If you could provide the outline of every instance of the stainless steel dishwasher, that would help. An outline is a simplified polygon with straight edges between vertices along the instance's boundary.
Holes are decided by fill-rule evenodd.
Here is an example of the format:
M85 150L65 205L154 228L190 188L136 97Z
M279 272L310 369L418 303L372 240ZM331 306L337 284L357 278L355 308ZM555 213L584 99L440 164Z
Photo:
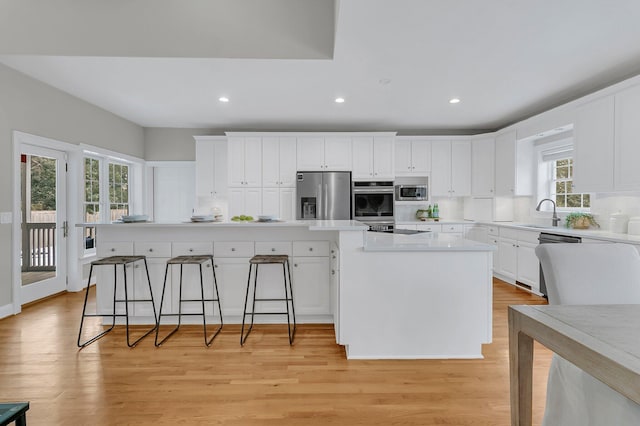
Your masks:
M555 243L581 243L582 241L581 237L571 236L541 232L538 239L540 244ZM547 299L547 292L546 285L543 273L542 266L540 266L540 291Z

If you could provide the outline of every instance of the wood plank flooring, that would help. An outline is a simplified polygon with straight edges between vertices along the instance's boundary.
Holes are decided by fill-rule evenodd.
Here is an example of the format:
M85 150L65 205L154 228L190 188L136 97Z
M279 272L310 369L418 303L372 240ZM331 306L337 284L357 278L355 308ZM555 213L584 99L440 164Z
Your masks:
M21 315L0 320L0 401L30 401L31 407L27 415L28 425L90 424L95 425L151 424L156 425L189 424L244 426L265 425L509 425L509 387L507 309L508 304L543 304L545 300L495 279L494 284L494 342L483 348L484 360L347 361L342 347L336 345L332 325L300 325L293 348L288 345L285 325L256 326L244 347L239 346L239 326L226 325L209 349L204 346L201 326L185 326L161 348L155 348L151 335L133 349L127 348L122 327L81 351L77 350L76 343L83 293L69 293L26 307ZM534 384L534 424L540 424L543 414L547 372L552 353L537 344L535 351Z

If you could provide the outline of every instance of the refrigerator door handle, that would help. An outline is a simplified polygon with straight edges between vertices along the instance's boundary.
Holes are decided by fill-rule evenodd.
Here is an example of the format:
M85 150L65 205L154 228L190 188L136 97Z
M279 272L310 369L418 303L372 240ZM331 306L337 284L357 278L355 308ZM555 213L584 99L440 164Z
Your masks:
M317 195L317 199L318 205L316 211L316 215L315 219L320 219L323 214L324 205L323 198L324 195L322 191L322 183L320 183L319 185L318 183Z
M328 219L328 184L325 184L324 191L324 199L325 197L324 204L324 212L323 219Z

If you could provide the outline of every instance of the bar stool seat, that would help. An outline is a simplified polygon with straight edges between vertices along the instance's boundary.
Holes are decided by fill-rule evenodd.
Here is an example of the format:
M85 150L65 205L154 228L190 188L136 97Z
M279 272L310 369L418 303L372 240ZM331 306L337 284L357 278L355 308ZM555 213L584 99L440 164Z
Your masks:
M8 425L13 422L15 422L15 426L26 426L26 412L29 408L29 402L20 402L16 403L0 403L0 426L4 426Z
M241 345L243 345L253 328L255 315L287 315L287 320L289 341L290 345L293 343L296 327L295 310L294 306L292 285L289 261L289 255L255 255L249 260L250 265L246 291L240 340ZM256 298L258 270L259 265L266 265L268 264L281 264L283 269L283 280L285 293L284 298ZM281 301L285 302L286 312L256 312L256 302L270 302L272 301ZM252 271L255 270L253 289L253 294L252 307L250 312L247 311L251 281ZM244 333L245 321L247 315L251 315L251 322L248 330L246 334ZM291 309L288 308L291 303ZM293 329L291 324L293 321Z
M157 329L158 324L156 311L146 258L144 255L116 255L96 260L91 262L89 278L88 278L83 309L77 343L78 347L82 348L94 342L114 329L116 317L125 317L127 344L129 347L133 347L141 340L152 332ZM87 303L92 273L94 266L114 266L113 305L112 313L100 314L102 313L90 314L86 314ZM129 303L142 303L144 302L152 304L154 319L154 327L149 330L131 344L130 340L129 319ZM130 299L128 293L126 266L139 261L144 262L148 286L149 286L149 299ZM112 323L110 328L96 335L82 343L81 340L84 321L85 317L107 317L112 316ZM117 268L118 264L122 266L124 281L124 299L117 299ZM125 314L116 314L116 303L124 303Z
M206 346L210 346L213 340L220 332L223 326L223 321L217 282L213 260L213 255L183 255L169 259L166 265L158 324L158 328L156 331L155 346L159 347L180 328L182 315L193 316L202 316L203 320L204 341ZM180 265L179 297L177 314L162 312L164 302L168 272L170 265ZM183 265L199 265L200 280L201 298L197 299L183 299ZM208 338L206 317L205 302L212 302L214 316L216 302L220 313L220 325L211 337ZM178 325L168 334L162 340L158 341L160 321L163 316L178 316ZM213 277L213 289L214 293L212 298L205 298L202 266L210 261ZM202 307L202 311L195 313L182 313L182 302L201 302Z

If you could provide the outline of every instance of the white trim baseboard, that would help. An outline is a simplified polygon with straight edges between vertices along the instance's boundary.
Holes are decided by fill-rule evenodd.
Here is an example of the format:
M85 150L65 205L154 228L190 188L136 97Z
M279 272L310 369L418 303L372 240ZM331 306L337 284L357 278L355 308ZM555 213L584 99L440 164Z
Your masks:
M0 319L1 319L14 315L14 308L13 304L7 304L9 305L0 306Z

